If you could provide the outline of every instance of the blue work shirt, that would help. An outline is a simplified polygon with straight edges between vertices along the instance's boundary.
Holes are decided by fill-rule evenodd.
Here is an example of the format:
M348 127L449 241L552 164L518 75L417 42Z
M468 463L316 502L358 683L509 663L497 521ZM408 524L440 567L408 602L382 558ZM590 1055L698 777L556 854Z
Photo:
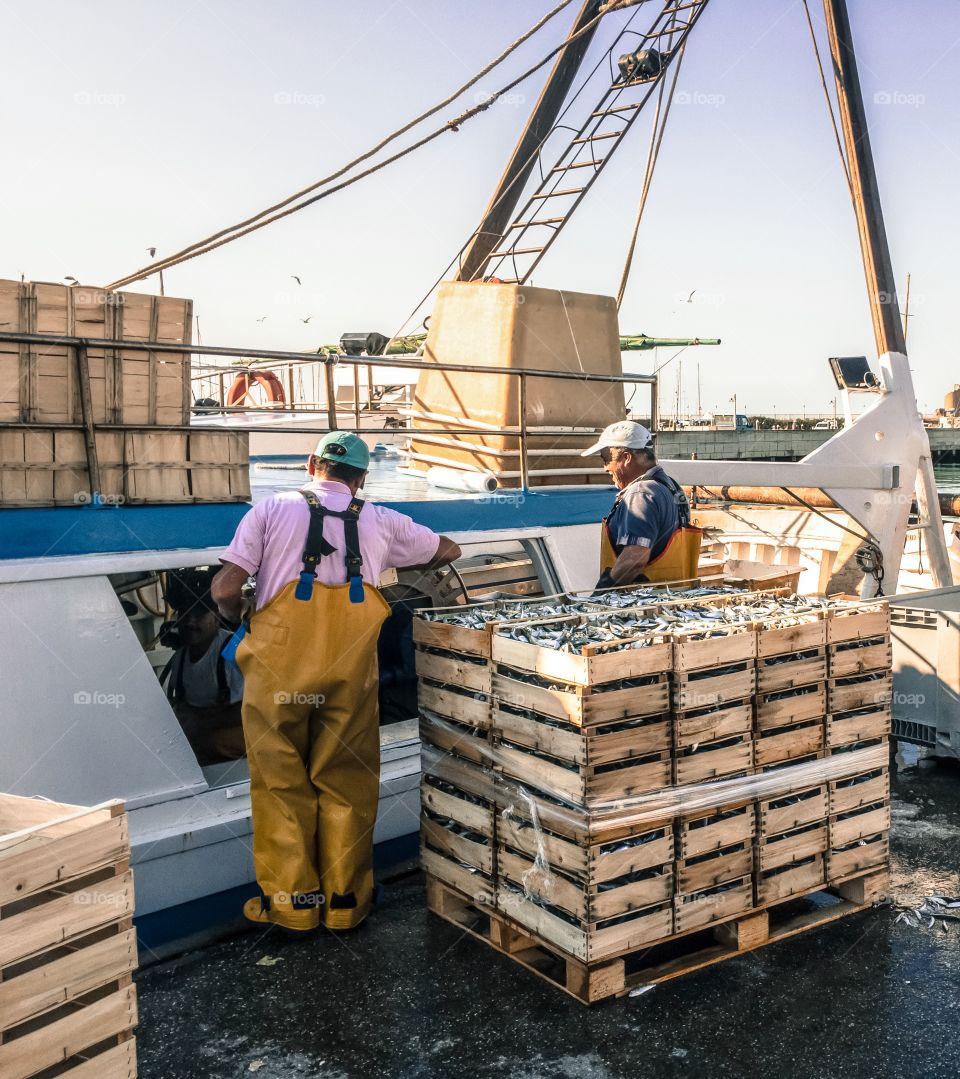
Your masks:
M651 547L651 559L658 557L666 547L672 535L680 525L677 497L663 481L670 479L659 465L655 465L619 492L613 509L607 520L608 537L617 555L627 546Z

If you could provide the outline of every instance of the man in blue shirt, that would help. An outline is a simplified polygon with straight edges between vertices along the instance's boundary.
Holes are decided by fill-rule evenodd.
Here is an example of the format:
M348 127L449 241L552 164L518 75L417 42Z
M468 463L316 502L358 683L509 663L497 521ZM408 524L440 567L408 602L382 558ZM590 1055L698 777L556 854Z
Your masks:
M700 543L700 530L691 527L689 506L681 488L657 463L651 431L639 424L625 419L609 426L603 431L598 442L581 454L587 456L599 452L605 468L619 490L612 512L603 520L601 536L601 575L597 588L628 585L642 581L674 581L696 577Z

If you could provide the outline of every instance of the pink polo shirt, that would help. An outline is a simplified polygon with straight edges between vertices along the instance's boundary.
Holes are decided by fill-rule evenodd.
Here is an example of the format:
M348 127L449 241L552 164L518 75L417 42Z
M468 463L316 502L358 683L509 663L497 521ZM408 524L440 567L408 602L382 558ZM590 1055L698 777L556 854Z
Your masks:
M256 595L257 609L261 609L289 583L299 577L309 521L309 506L300 491L287 491L271 497L254 505L242 519L222 559L240 566L257 579ZM364 580L376 587L385 569L425 564L437 554L440 538L438 534L398 512L371 502L365 502L358 523ZM317 580L325 584L342 584L346 582L344 529L342 520L327 517L324 522L324 538L337 549L333 554L321 558L317 571ZM346 510L351 500L350 490L338 481L320 480L309 483L304 489L314 492L325 507L337 511Z

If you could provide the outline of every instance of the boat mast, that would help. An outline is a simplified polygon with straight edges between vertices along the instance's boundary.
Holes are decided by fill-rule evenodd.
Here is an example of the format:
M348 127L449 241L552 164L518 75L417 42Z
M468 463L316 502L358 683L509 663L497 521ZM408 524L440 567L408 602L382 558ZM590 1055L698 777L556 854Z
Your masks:
M538 150L553 127L564 101L596 31L593 27L559 53L549 76L488 205L483 217L464 254L456 280L463 281L473 280L504 235L528 179L536 163ZM603 0L585 0L567 37L573 36L598 15Z
M851 194L857 219L869 299L878 354L899 353L906 358L906 332L899 306L857 66L846 0L823 0L850 178ZM946 587L953 584L952 568L947 550L928 438L922 431L926 451L919 456L915 487L920 520L919 526L929 557L936 587Z
M851 193L857 220L878 356L890 352L906 354L906 345L884 222L877 178L871 147L846 0L824 0L824 11L833 61L836 86L851 183Z

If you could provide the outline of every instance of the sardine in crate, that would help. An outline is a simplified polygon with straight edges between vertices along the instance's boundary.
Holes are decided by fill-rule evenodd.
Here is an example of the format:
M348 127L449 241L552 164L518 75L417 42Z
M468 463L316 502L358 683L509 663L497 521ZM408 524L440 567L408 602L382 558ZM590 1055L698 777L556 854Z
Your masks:
M719 625L712 633L675 631L672 670L674 711L679 712L700 709L714 705L751 699L756 687L755 661L756 655L756 633L752 623Z
M493 905L494 898L496 808L491 774L481 767L448 753L438 754L425 768L421 782L421 861L426 871L474 901Z
M826 624L829 648L828 675L831 679L848 678L873 672L889 670L892 664L889 606L885 603L871 603L837 607L831 611Z
M824 682L827 677L827 621L821 610L795 616L792 625L778 626L759 623L757 633L757 692L765 693Z
M620 956L669 937L673 932L673 868L674 840L672 820L602 829L594 827L589 814L521 789L508 781L497 789L497 908L503 915L555 949L572 958L588 964Z
M519 641L501 632L493 637L493 659L497 667L493 721L496 767L507 776L533 786L537 790L579 806L658 789L671 783L670 725L666 713L666 675L671 663L671 644L664 634L645 634L638 638L585 646L581 653L566 653L549 646ZM571 626L586 619L566 619Z
M136 991L131 978L137 964L136 936L132 924L134 898L127 819L120 801L89 808L0 794L0 1074L6 1079L24 1079L41 1074L118 1079L136 1075L135 1027L137 1023Z

